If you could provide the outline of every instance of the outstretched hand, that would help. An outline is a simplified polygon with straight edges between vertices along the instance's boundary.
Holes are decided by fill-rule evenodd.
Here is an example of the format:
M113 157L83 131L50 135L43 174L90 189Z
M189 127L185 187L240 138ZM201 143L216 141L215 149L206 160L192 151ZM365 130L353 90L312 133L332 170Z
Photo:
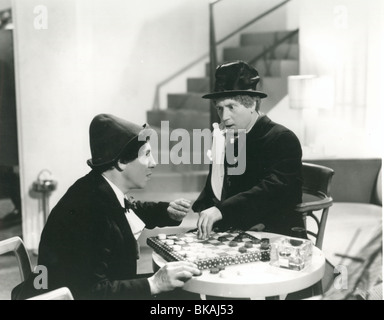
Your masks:
M197 234L199 239L207 239L209 236L212 230L214 223L220 220L222 220L222 215L220 211L217 207L211 207L205 210L204 210L199 213L199 218L197 224L198 232Z
M158 294L158 293L170 291L176 288L183 286L185 282L192 278L195 274L197 276L201 274L201 272L196 265L191 262L185 261L179 261L177 262L170 262L166 264L155 273L152 277L148 278L151 290L151 294Z
M182 221L185 217L189 211L191 207L191 202L188 200L184 199L180 198L182 199L178 199L171 202L170 203L167 209L169 216L174 220L178 221Z

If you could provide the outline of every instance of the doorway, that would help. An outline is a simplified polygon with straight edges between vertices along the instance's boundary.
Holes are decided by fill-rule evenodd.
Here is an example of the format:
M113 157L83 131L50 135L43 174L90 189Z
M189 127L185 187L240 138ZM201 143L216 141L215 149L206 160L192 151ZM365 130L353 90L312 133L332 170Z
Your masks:
M21 204L20 189L19 166L18 147L17 124L15 82L13 42L13 33L12 12L11 8L0 9L0 240L14 236L22 236L21 219Z

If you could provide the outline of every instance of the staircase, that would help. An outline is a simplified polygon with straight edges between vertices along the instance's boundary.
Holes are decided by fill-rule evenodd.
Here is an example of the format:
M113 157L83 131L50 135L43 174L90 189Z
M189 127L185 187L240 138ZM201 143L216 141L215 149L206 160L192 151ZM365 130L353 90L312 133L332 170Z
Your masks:
M170 127L177 128L183 128L187 130L209 128L210 124L209 113L210 101L201 98L202 94L209 92L209 64L207 64L205 77L199 78L191 78L187 79L187 93L172 93L168 94L168 108L165 110L153 110L147 112L148 123L159 128L161 121L169 121ZM299 53L298 34L296 34L285 43L278 45L273 52L267 54L266 59L261 59L254 64L261 77L261 82L258 88L268 94L268 98L262 101L262 111L267 114L287 93L287 77L290 75L295 75L299 73ZM278 32L252 33L246 33L241 35L239 47L234 47L224 48L223 57L223 61L238 60L250 61L256 56L260 54L267 48L288 35L291 31L282 31Z
M210 128L210 101L200 97L204 94L209 92L209 64L207 64L205 77L187 79L187 93L168 93L168 108L164 110L152 110L147 112L148 123L159 130L162 121L169 121L170 130L174 128L182 128L191 133L193 129L201 129ZM287 90L288 75L299 75L299 55L298 32L286 41L278 45L270 52L253 64L260 74L261 80L258 89L267 93L268 97L262 101L261 111L266 114L282 99L287 95ZM184 196L194 201L204 185L208 169L208 164L183 164L177 165L170 163L168 164L159 164L144 194L154 200L174 198L175 193L180 196ZM291 33L291 31L277 31L279 32L245 33L240 36L240 47L228 47L223 49L223 61L238 60L250 61L262 53L268 48ZM159 141L159 154L169 151L161 147ZM203 153L203 150L193 150L193 152ZM192 162L192 153L189 158Z

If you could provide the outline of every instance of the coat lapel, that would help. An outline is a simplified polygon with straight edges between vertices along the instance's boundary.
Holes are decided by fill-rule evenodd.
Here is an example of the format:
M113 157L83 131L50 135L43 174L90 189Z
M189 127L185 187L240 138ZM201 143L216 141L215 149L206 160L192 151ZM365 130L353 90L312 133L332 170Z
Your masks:
M125 208L121 207L120 203L117 198L114 192L106 180L100 175L96 174L95 176L97 181L96 183L97 187L97 190L101 197L105 199L103 203L105 206L104 211L110 216L113 221L115 221L122 234L127 248L132 247L132 250L137 250L136 240L133 235L132 231L125 215Z

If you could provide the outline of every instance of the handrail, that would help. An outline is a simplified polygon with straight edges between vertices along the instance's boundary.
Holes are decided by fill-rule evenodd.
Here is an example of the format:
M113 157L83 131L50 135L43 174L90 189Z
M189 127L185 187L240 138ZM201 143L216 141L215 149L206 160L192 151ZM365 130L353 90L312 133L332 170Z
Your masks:
M274 51L277 47L291 38L297 34L298 34L299 30L300 29L297 29L293 31L279 40L275 42L270 46L264 49L264 51L247 62L250 64L255 64L258 60L262 58L267 54Z
M224 0L211 0L210 3L210 5L215 5L220 2Z
M217 42L216 45L218 45L224 42L230 38L246 28L254 23L258 21L269 14L273 12L286 4L292 0L286 0L281 3L275 6L256 17L246 23Z
M215 49L216 47L246 28L252 24L258 21L267 15L273 12L286 4L292 0L285 0L279 4L266 11L258 16L249 21L235 30L218 41L215 40L214 24L213 7L217 4L224 0L212 0L209 5L210 11L210 49L214 45ZM161 87L168 83L175 78L197 64L202 61L206 58L211 55L211 49L210 52L205 53L199 57L177 71L156 85L154 101L153 105L152 110L160 110L160 91ZM210 63L213 64L213 70L209 71L214 71L217 63ZM213 78L210 74L211 80Z
M211 50L210 59L210 89L213 93L214 85L215 73L215 69L217 64L216 57L216 48L217 46L230 38L254 23L278 9L288 3L291 0L286 0L266 11L238 28L217 42L214 40L213 43L212 39L215 39L214 32L215 34L214 28L214 24L213 5L215 4L210 5L210 52ZM210 124L217 122L219 122L219 118L217 113L213 107L213 102L211 99L210 118ZM213 53L212 51L213 46L215 51ZM268 48L268 52L270 52L271 48ZM263 51L263 55L260 57L263 57L265 53Z
M156 85L154 101L152 110L159 110L160 108L160 88L172 80L192 67L203 60L208 56L208 53L205 53L205 54L201 56L171 75Z

